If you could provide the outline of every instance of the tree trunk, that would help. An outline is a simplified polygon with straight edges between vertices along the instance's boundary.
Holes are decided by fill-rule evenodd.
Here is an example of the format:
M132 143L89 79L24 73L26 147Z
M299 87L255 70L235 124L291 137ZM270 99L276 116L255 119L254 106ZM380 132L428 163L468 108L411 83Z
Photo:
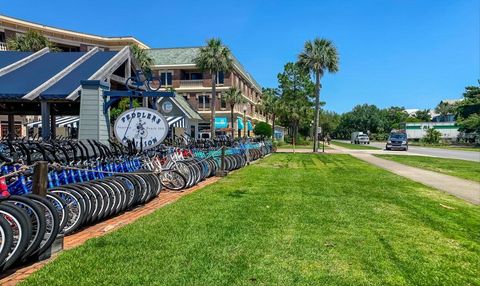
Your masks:
M234 127L234 104L233 104L229 107L231 107L231 129L232 127L231 133L232 135L232 139L233 141L235 132Z
M317 134L319 123L319 114L320 94L320 73L317 71L315 75L316 80L315 87L316 98L315 99L315 107L314 128L314 137L313 152L317 152L318 150L318 132Z
M212 72L212 96L210 104L211 110L211 119L210 123L211 135L211 139L215 139L215 112L216 92L216 76L217 76L216 72Z
M275 141L275 115L273 112L272 117L272 142Z
M295 120L293 123L292 131L293 135L292 133L293 139L292 137L292 142L294 142L293 140L297 141L296 140L297 134L297 123Z

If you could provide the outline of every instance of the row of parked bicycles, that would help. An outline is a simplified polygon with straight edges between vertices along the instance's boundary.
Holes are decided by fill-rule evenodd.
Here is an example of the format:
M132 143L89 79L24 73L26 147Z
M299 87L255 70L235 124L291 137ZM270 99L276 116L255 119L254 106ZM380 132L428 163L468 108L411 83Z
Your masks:
M68 235L83 227L123 212L136 206L144 204L158 196L162 190L181 191L197 184L203 180L214 175L222 168L226 171L231 171L239 168L272 152L272 145L267 142L250 142L232 141L227 146L214 142L195 144L181 148L162 145L154 150L136 150L134 142L126 147L112 141L108 145L91 140L65 140L40 141L30 140L0 141L0 272L20 263L37 259L48 250L59 234ZM47 181L49 185L45 196L32 193L34 177L34 165L40 161L48 162Z

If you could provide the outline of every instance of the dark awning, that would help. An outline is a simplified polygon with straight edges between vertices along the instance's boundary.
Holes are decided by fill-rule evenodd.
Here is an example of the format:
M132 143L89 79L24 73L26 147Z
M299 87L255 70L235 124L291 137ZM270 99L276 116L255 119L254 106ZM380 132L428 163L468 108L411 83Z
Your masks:
M75 99L82 80L101 79L111 75L117 66L123 63L129 55L128 46L120 51L101 51L97 48L87 52L49 52L48 48L35 53L7 51L0 52L0 100L67 99Z

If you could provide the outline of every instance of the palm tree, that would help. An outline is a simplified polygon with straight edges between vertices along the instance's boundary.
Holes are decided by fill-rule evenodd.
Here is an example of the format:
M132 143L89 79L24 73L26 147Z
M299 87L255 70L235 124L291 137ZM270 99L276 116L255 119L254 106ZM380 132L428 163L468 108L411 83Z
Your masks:
M278 89L274 88L264 88L262 91L262 99L260 103L260 109L265 113L266 119L266 123L268 123L269 117L271 114L272 122L272 127L273 137L271 138L274 138L275 123L275 118L279 111L280 105L279 107L278 96L279 92Z
M230 106L231 112L231 119L232 137L233 139L235 134L234 125L234 109L235 105L245 103L246 101L245 99L239 90L233 87L229 89L226 92L222 93L222 97L225 102Z
M140 48L137 44L134 44L130 45L131 52L137 61L145 75L150 75L151 71L151 67L154 63L153 59L149 56L145 49Z
M318 138L316 130L318 129L319 123L320 95L321 84L320 81L325 72L336 73L339 69L339 58L337 50L333 43L329 40L325 39L316 38L313 42L308 40L305 44L304 49L300 54L298 58L299 64L314 74L315 78L315 103L314 126L314 142L313 151L318 152Z
M445 102L441 101L435 108L435 112L439 114L440 114L441 121L447 121L447 119L448 115L452 114L454 110L454 106L453 105L448 103L449 102Z
M204 72L209 72L212 77L211 87L212 85L211 112L210 126L211 132L211 138L213 139L215 136L215 110L216 92L217 72L227 72L231 70L233 65L232 62L233 62L231 53L228 47L223 45L220 39L213 38L208 40L207 41L207 46L201 48L199 54L194 60L194 62L198 68Z
M59 51L59 49L43 35L35 31L28 31L27 33L21 36L18 36L14 39L8 40L7 45L7 50L17 51L32 52L36 52L44 48L48 47L52 51Z

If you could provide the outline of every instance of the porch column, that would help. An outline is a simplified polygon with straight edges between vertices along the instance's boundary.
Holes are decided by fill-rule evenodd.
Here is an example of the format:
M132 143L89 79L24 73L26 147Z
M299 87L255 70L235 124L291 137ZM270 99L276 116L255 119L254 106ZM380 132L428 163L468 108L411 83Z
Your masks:
M109 112L104 113L104 101L103 92L106 90L110 90L110 85L108 82L104 82L97 80L85 80L87 81L81 81L82 90L81 88L80 109L80 115L78 139L81 140L89 139L96 140L107 145L110 137L110 125Z
M14 140L16 134L15 133L15 122L14 115L9 114L8 117L8 139L10 140Z
M51 115L50 118L51 137L51 139L56 139L56 117L55 115Z
M50 134L51 136L50 129L50 105L49 103L45 101L41 101L41 116L42 128L42 132L41 136L43 140L47 140L50 139Z

